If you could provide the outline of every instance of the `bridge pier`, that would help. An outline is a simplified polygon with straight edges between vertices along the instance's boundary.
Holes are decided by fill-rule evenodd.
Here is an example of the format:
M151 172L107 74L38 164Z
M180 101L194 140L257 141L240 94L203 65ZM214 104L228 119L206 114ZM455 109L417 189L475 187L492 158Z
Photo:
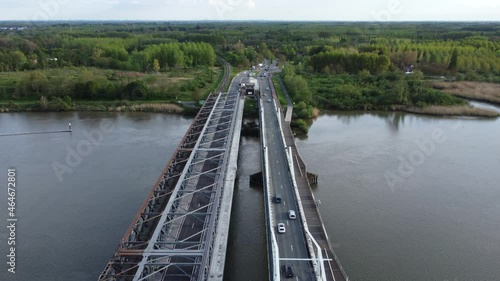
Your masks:
M306 172L307 176L307 177L309 184L317 184L318 182L318 175L310 172Z
M254 174L250 175L250 185L253 186L264 187L263 178L262 172L261 172Z

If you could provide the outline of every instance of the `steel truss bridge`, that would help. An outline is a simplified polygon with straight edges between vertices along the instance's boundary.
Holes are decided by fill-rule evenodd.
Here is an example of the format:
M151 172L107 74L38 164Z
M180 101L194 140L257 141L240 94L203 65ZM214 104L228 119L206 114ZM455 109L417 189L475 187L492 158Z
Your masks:
M228 93L210 94L146 200L140 209L132 224L122 239L117 250L97 280L101 281L110 280L116 281L165 280L185 281L204 280L222 280L224 265L234 184L244 101L237 90Z

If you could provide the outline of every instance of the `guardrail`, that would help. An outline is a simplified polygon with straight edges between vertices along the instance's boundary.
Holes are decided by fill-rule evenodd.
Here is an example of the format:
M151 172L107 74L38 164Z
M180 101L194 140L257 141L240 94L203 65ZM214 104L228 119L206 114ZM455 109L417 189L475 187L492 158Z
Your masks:
M316 212L320 221L324 233L328 244L332 253L333 257L337 264L342 274L346 279L346 281L349 281L349 278L345 272L335 252L331 249L331 245L330 240L328 234L325 229L322 217L317 207L316 208ZM303 161L297 148L293 147L294 152L296 153L295 157L301 174L306 175L307 171L305 162ZM290 161L292 161L292 174L292 180L294 184L296 195L300 202L300 194L298 194L298 190L295 178L295 174L293 172L293 153L290 153ZM287 93L286 94L286 89L279 75L276 76L279 81L283 91L286 97L289 97ZM324 268L324 262L321 262L321 270L323 278L327 278L323 274L325 273ZM306 229L308 234L313 240L315 244L319 247L317 243L310 232ZM280 117L279 119L281 131L283 135L283 129L281 119ZM316 200L313 192L310 193L314 202L316 202ZM287 105L294 107L290 100ZM322 252L319 248L318 251L321 256L322 261ZM290 123L284 123L289 127L286 129L289 129ZM335 277L332 273L332 276L335 281ZM289 147L290 151L292 151L292 147ZM272 87L275 86L271 83Z
M265 124L263 121L263 106L262 101L263 100L259 99L260 110L259 111L259 118L262 130L261 135L261 140L263 149L262 156L264 165L263 176L263 184L265 188L265 195L264 195L266 207L266 226L268 231L267 240L269 249L268 254L269 267L271 279L273 281L279 281L279 250L276 237L274 226L275 225L274 221L272 201L272 195L268 187L269 183L269 178L270 174L268 169L268 155L267 146L265 138L266 129Z
M277 107L275 100L273 99L274 104L276 111L277 116L280 129L280 133L283 143L283 148L287 157L288 165L291 177L297 204L302 224L307 235L306 240L310 255L313 262L313 267L316 274L316 278L319 280L326 280L326 276L321 248L319 246L317 242L311 234L310 234L303 207L299 192L297 183L295 177L293 162L293 153L291 147L287 147L284 134L283 129L281 118L281 107ZM315 244L318 252L318 259L316 259L315 248L314 246ZM271 84L272 88L274 86Z
M304 228L305 233L310 237L306 239L311 258L313 262L313 267L316 274L316 278L319 280L326 280L326 277L321 249L322 248L318 248L318 260L316 257L313 244L319 247L318 243L315 241L314 237L310 234L306 218L305 212L303 208L302 203L298 189L298 186L295 177L293 162L292 150L290 146L286 152L288 163L288 167L290 171L293 186L297 204L302 223Z
M278 122L280 129L281 136L285 150L287 149L286 139L285 138L283 133L283 129L282 122L280 117L281 115L280 110L282 109L278 108L277 112L278 118ZM287 156L288 158L288 155Z

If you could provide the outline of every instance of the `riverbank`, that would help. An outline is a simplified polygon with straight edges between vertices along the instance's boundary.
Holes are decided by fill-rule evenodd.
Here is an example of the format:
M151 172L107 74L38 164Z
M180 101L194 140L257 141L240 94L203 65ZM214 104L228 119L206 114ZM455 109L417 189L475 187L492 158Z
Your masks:
M188 108L175 103L157 101L145 102L115 101L80 101L69 104L63 104L63 102L58 102L54 104L51 104L45 109L40 106L40 102L21 102L17 103L9 101L8 103L0 104L0 113L19 112L53 112L70 111L93 112L143 112L166 113L189 114L193 111L198 109L198 107Z
M419 72L410 76L397 72L388 72L376 75L366 72L355 75L349 74L331 75L316 73L307 73L303 76L296 74L293 68L284 68L281 76L286 75L284 79L284 86L294 101L294 121L292 125L296 132L298 128L306 127L304 122L296 117L307 119L312 117L313 110L310 109L311 105L317 106L322 110L351 110L374 111L398 111L437 116L470 116L488 118L495 118L500 116L498 111L482 108L475 108L468 103L470 99L494 102L497 96L500 102L500 85L489 83L452 84L454 88L460 85L476 88L474 97L450 93L444 90L452 86L448 84L428 84L423 79L423 74ZM275 87L281 89L280 85L275 81ZM303 130L302 134L307 134L307 130ZM304 113L299 117L299 112ZM300 103L305 103L301 107Z
M442 116L466 116L483 117L487 117L492 118L500 116L500 113L493 110L481 108L477 108L470 106L429 106L425 107L408 107L403 110L407 112L427 115Z
M462 81L458 82L435 82L431 85L436 89L455 96L472 100L482 101L500 105L500 84L481 82Z
M39 102L25 102L17 103L11 102L0 104L0 113L19 112L54 112L69 111L92 112L140 112L163 113L171 113L189 115L195 115L200 107L185 107L179 104L159 101L144 102L116 101L82 101L73 103L67 107L63 105L58 104L42 109ZM377 109L375 110L390 111L401 111L426 115L441 116L470 116L491 118L500 116L499 112L493 110L482 108L476 108L469 106L438 106L416 107L395 107ZM247 117L255 117L257 114L256 107L250 102L245 105L250 108L246 111ZM328 109L321 109L314 108L314 113L312 119L318 116L320 111L328 111ZM364 111L372 111L372 109Z

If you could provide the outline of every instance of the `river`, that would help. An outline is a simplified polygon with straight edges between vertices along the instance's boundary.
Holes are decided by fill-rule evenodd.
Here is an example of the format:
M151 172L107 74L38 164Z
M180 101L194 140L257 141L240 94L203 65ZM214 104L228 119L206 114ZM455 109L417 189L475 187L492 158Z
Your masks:
M327 230L336 252L351 281L387 280L486 281L498 280L500 269L497 265L500 252L500 119L456 118L431 117L403 113L373 112L333 112L321 115L312 125L307 138L297 140L298 147L310 171L319 174L319 183L314 189ZM2 262L0 280L75 280L96 280L192 120L178 115L138 113L0 113L0 134L65 129L71 121L73 133L0 137L0 182L6 182L6 170L11 167L17 170L17 274L6 274L6 227L0 228L0 237ZM240 152L238 180L234 197L225 280L263 280L267 279L263 200L262 190L248 185L248 176L259 171L259 145L257 139L243 138ZM0 219L6 224L6 191L0 194ZM72 151L79 153L81 159L71 158Z
M1 227L1 264L0 280L45 281L62 280L84 281L96 279L116 249L122 237L189 126L192 120L176 115L137 113L83 113L18 113L0 114L0 133L48 131L66 129L72 123L73 133L0 137L0 186L5 187L7 169L12 166L17 172L17 214L18 218L17 241L17 272L14 276L6 272L6 227ZM0 197L0 220L6 222L6 190L2 190ZM65 159L80 148L81 162L74 158ZM96 136L90 138L84 135L85 131Z
M319 174L319 182L314 195L321 200L320 210L334 248L351 280L406 281L462 281L469 280L492 281L499 280L500 235L500 119L456 118L429 117L402 113L376 113L337 112L320 116L311 126L308 139L298 141L297 145L310 171Z

